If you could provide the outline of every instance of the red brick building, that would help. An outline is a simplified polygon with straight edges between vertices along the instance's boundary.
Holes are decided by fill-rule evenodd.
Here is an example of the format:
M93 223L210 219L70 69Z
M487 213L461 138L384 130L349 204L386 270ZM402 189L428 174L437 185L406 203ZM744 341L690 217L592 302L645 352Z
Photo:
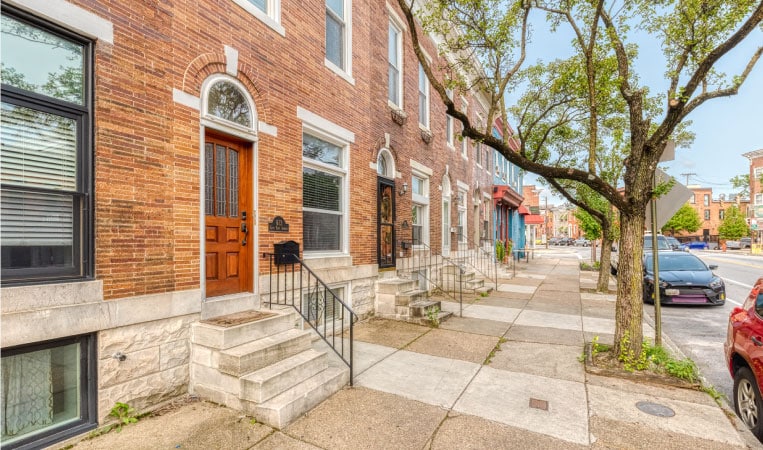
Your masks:
M751 220L755 242L759 243L763 241L763 182L760 180L763 179L763 149L759 149L754 151L743 154L750 161L749 170L749 176L750 184L749 188L750 198L750 210L748 216Z
M378 1L307 3L249 0L154 2L12 0L3 3L2 342L4 373L11 382L25 381L56 396L36 399L47 420L20 424L3 436L3 442L46 444L93 429L119 401L141 410L191 390L204 396L209 357L194 345L200 320L263 307L271 287L269 254L277 243L295 241L301 258L362 318L377 312L377 279L411 254L411 245L426 245L439 255L472 245L489 234L493 152L457 137L459 130L422 76L397 5ZM486 102L475 92L455 92L459 103L477 124L486 117ZM435 43L425 38L427 56L438 58ZM33 378L24 362L32 360L39 379ZM224 404L233 393L224 392L214 399Z
M728 207L733 205L737 207L743 215L747 215L750 202L745 198L726 198L724 194L713 198L713 192L712 188L705 188L697 186L687 186L693 192L688 202L697 213L700 219L700 227L695 233L680 232L675 235L682 241L705 240L718 243L718 228L723 221L725 212Z

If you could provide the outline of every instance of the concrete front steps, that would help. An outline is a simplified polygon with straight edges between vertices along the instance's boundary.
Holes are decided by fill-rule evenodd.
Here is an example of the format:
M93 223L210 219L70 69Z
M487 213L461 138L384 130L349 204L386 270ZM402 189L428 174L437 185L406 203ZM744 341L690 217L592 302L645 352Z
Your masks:
M425 325L437 325L451 316L450 312L442 311L441 302L430 300L427 291L420 289L418 280L411 280L399 278L388 278L377 281L376 310L376 316L379 317Z
M461 281L465 293L479 294L492 292L492 288L485 286L484 279L477 277L477 272L465 266L460 266L451 264L443 267L444 289L450 292L459 292L459 271L464 270Z
M190 391L205 399L242 411L256 418L260 422L280 430L349 383L349 367L336 361L333 354L313 348L312 331L296 329L297 313L290 309L261 311L247 311L194 323L191 330L191 359Z

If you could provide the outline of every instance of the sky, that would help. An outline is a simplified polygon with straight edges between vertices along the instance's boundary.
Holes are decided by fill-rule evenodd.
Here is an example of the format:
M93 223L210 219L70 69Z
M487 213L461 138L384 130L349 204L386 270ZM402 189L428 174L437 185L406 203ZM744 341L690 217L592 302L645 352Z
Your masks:
M695 133L695 140L689 148L677 148L674 161L659 165L681 183L713 188L713 197L723 193L728 196L734 191L729 180L734 176L749 173L749 161L741 154L763 148L763 58L760 59L736 96L709 100L695 110L686 119L692 121L690 130ZM650 36L643 35L629 41L639 43L639 57L634 67L644 85L649 86L651 92L666 92L669 84L665 76L665 59L657 43ZM546 61L569 54L570 35L552 35L536 26L534 30L534 42L529 46L527 63L533 63L540 58ZM744 41L721 59L716 67L730 76L741 73L756 47L763 45L763 31L759 28ZM524 185L538 184L534 174L526 174Z

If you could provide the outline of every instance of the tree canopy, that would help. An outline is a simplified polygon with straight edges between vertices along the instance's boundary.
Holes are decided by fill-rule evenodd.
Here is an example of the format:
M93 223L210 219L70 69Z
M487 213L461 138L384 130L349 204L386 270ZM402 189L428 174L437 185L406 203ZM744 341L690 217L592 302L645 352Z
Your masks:
M719 226L718 228L719 238L724 239L737 240L742 237L749 235L749 228L743 215L734 204L725 210L725 218Z
M414 50L433 88L446 107L448 114L463 124L462 136L492 147L517 166L550 181L583 184L620 211L620 251L624 254L641 254L643 245L644 218L648 201L657 194L652 185L653 174L668 142L684 143L691 139L686 126L689 114L712 99L736 95L763 54L763 45L748 54L748 64L736 74L726 75L715 68L719 60L742 41L752 36L762 42L759 26L763 18L763 0L739 0L732 2L708 2L704 0L432 0L421 5L411 0L397 0L407 22ZM623 258L619 264L615 350L639 354L642 338L642 258ZM567 52L561 52L558 60L525 66L528 47L533 45L531 30L535 27L556 31L565 29L573 36ZM639 80L636 61L645 36L656 39L656 45L663 50L666 84L653 92ZM483 93L488 112L486 120L475 124L449 91L468 89ZM622 174L615 180L601 169L602 154L620 143L623 159L614 160ZM421 35L435 36L441 59L432 62L422 48ZM494 119L516 126L517 133L495 136L491 133ZM508 91L522 88L526 93L516 105L506 105Z
M684 204L680 208L668 222L662 227L661 231L664 233L669 231L673 234L684 231L692 233L698 230L702 222L696 210L688 204Z

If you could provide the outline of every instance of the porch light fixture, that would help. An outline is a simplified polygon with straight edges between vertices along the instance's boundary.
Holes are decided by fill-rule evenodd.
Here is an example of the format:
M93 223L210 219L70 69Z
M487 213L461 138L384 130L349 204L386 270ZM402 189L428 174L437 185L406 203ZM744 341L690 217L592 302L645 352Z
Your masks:
M400 189L399 194L400 196L404 196L407 193L408 189L408 183L406 182L404 182Z

